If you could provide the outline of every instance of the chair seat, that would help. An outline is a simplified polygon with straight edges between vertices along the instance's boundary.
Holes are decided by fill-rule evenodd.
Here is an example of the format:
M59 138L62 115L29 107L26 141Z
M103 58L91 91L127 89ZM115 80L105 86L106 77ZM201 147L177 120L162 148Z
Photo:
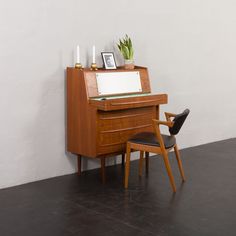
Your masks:
M158 141L157 140L155 133L149 132L140 132L142 133L138 133L129 139L130 142L147 145L156 146L160 147L160 145ZM162 137L165 147L165 148L169 148L173 147L176 143L176 140L174 136L164 135L162 133Z

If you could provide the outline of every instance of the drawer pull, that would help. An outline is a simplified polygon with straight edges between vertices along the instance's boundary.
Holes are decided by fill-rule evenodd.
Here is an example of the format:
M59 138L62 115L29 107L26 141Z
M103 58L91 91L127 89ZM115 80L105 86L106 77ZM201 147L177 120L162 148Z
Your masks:
M154 114L149 112L147 113L139 113L127 115L114 116L108 117L102 117L98 119L100 120L109 120L116 119L129 118L143 116L151 116Z
M146 125L141 125L139 126L126 128L114 130L102 131L101 132L102 134L107 133L112 133L124 131L133 130L147 127L152 126L152 124L148 124Z
M118 142L114 143L104 144L100 145L100 147L106 147L118 145L125 145L125 142Z
M123 102L119 103L111 103L112 106L129 105L138 104L148 103L155 102L159 101L156 99L154 100L141 101L133 102L125 102L121 103Z

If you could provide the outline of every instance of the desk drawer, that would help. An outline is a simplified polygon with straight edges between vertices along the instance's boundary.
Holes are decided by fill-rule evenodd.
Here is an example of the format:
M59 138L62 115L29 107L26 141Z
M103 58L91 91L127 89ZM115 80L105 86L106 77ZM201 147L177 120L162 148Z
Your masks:
M152 132L153 130L152 124L148 124L150 125L146 125L143 127L138 127L128 130L122 131L118 131L114 133L101 134L99 138L98 151L99 154L103 154L108 153L123 151L125 150L125 146L128 139L137 133L142 132Z
M155 114L155 108L151 107L146 108L132 109L127 110L108 112L99 112L98 122L99 132L102 133L106 133L106 131L113 132L111 131L121 130L133 127L137 127L145 125L151 123L152 119L156 117Z
M90 99L90 105L95 106L98 110L105 111L112 111L125 109L129 109L146 107L157 106L161 104L166 104L167 102L167 95L165 94L159 94L157 95L152 95L142 96L123 98L116 99L98 100Z
M112 152L118 152L124 150L125 145L128 139L135 134L139 132L148 131L153 131L152 123L152 119L156 117L156 107L147 107L143 108L133 109L116 111L104 112L99 112L98 121L98 128L99 126L98 135L98 153L101 154Z

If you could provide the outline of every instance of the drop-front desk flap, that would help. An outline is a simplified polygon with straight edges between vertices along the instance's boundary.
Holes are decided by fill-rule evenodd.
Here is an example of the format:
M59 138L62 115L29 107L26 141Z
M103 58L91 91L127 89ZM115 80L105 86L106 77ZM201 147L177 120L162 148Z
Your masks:
M116 110L133 108L144 107L153 106L167 103L167 94L156 94L147 93L143 94L136 94L120 96L103 97L95 98L91 98L89 102L92 106L95 106L98 110L109 111Z

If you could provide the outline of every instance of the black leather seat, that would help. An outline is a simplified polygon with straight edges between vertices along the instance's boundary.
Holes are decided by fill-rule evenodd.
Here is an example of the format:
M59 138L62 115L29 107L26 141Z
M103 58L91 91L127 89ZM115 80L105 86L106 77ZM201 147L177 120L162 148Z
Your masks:
M147 145L156 146L160 147L160 145L156 137L156 134L152 132L140 132L142 133L138 133L132 137L129 141L133 143L137 143ZM176 140L174 136L166 135L163 134L161 135L166 149L171 148L176 144Z

